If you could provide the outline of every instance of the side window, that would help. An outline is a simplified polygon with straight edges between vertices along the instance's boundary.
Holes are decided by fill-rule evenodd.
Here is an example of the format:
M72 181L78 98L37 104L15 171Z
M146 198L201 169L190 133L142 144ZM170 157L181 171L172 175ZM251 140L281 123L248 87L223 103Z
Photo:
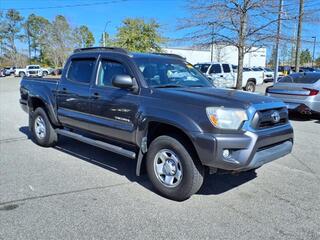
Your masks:
M67 77L67 79L75 82L84 83L88 84L90 82L94 68L95 64L95 59L73 59L68 70Z
M213 64L210 69L210 75L212 73L216 74L217 73L221 73L221 68L220 64Z
M224 73L230 73L231 72L229 64L222 64L223 69Z
M130 74L127 68L122 64L118 62L107 60L102 60L100 64L100 67L97 81L97 85L100 86L112 86L112 79L117 75L124 75L122 74L130 75Z

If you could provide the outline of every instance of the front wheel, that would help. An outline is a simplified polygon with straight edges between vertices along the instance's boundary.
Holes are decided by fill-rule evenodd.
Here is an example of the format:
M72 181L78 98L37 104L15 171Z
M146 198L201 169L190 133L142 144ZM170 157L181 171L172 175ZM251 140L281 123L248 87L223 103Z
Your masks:
M24 77L26 74L24 72L20 72L19 75L20 77Z
M204 168L197 160L195 154L186 150L189 149L179 138L163 135L153 140L149 147L146 160L147 171L150 180L157 191L162 195L173 200L182 201L188 199L190 196L198 191L202 185L204 177Z
M37 108L34 112L30 122L33 135L35 142L39 145L45 147L50 147L54 146L57 142L58 137L57 134L48 118L46 112L41 108Z

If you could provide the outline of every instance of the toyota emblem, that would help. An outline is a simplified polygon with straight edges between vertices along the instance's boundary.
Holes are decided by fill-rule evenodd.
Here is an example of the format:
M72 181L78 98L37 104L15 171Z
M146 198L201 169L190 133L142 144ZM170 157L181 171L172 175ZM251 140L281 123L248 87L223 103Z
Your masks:
M278 123L280 120L280 115L278 111L274 111L271 115L272 120L274 123Z

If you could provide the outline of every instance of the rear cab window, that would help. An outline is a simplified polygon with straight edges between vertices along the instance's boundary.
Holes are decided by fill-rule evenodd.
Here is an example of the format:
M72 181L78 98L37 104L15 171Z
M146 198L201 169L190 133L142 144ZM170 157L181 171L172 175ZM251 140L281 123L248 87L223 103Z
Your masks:
M196 64L194 67L201 72L205 74L205 72L206 74L210 66L210 64Z
M73 59L72 59L70 64L69 67L66 78L70 81L77 83L88 84L90 83L93 73L95 66L96 59L92 58L87 59L79 58L80 59L75 58Z

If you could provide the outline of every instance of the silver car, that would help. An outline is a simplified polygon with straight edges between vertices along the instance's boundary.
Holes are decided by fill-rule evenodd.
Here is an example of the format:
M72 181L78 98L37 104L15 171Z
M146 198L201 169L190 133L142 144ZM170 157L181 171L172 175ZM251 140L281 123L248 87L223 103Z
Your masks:
M285 102L289 110L293 110L305 114L320 113L320 73L313 73L299 73L291 74L282 78L276 83L266 89L266 95L272 97L279 98Z

